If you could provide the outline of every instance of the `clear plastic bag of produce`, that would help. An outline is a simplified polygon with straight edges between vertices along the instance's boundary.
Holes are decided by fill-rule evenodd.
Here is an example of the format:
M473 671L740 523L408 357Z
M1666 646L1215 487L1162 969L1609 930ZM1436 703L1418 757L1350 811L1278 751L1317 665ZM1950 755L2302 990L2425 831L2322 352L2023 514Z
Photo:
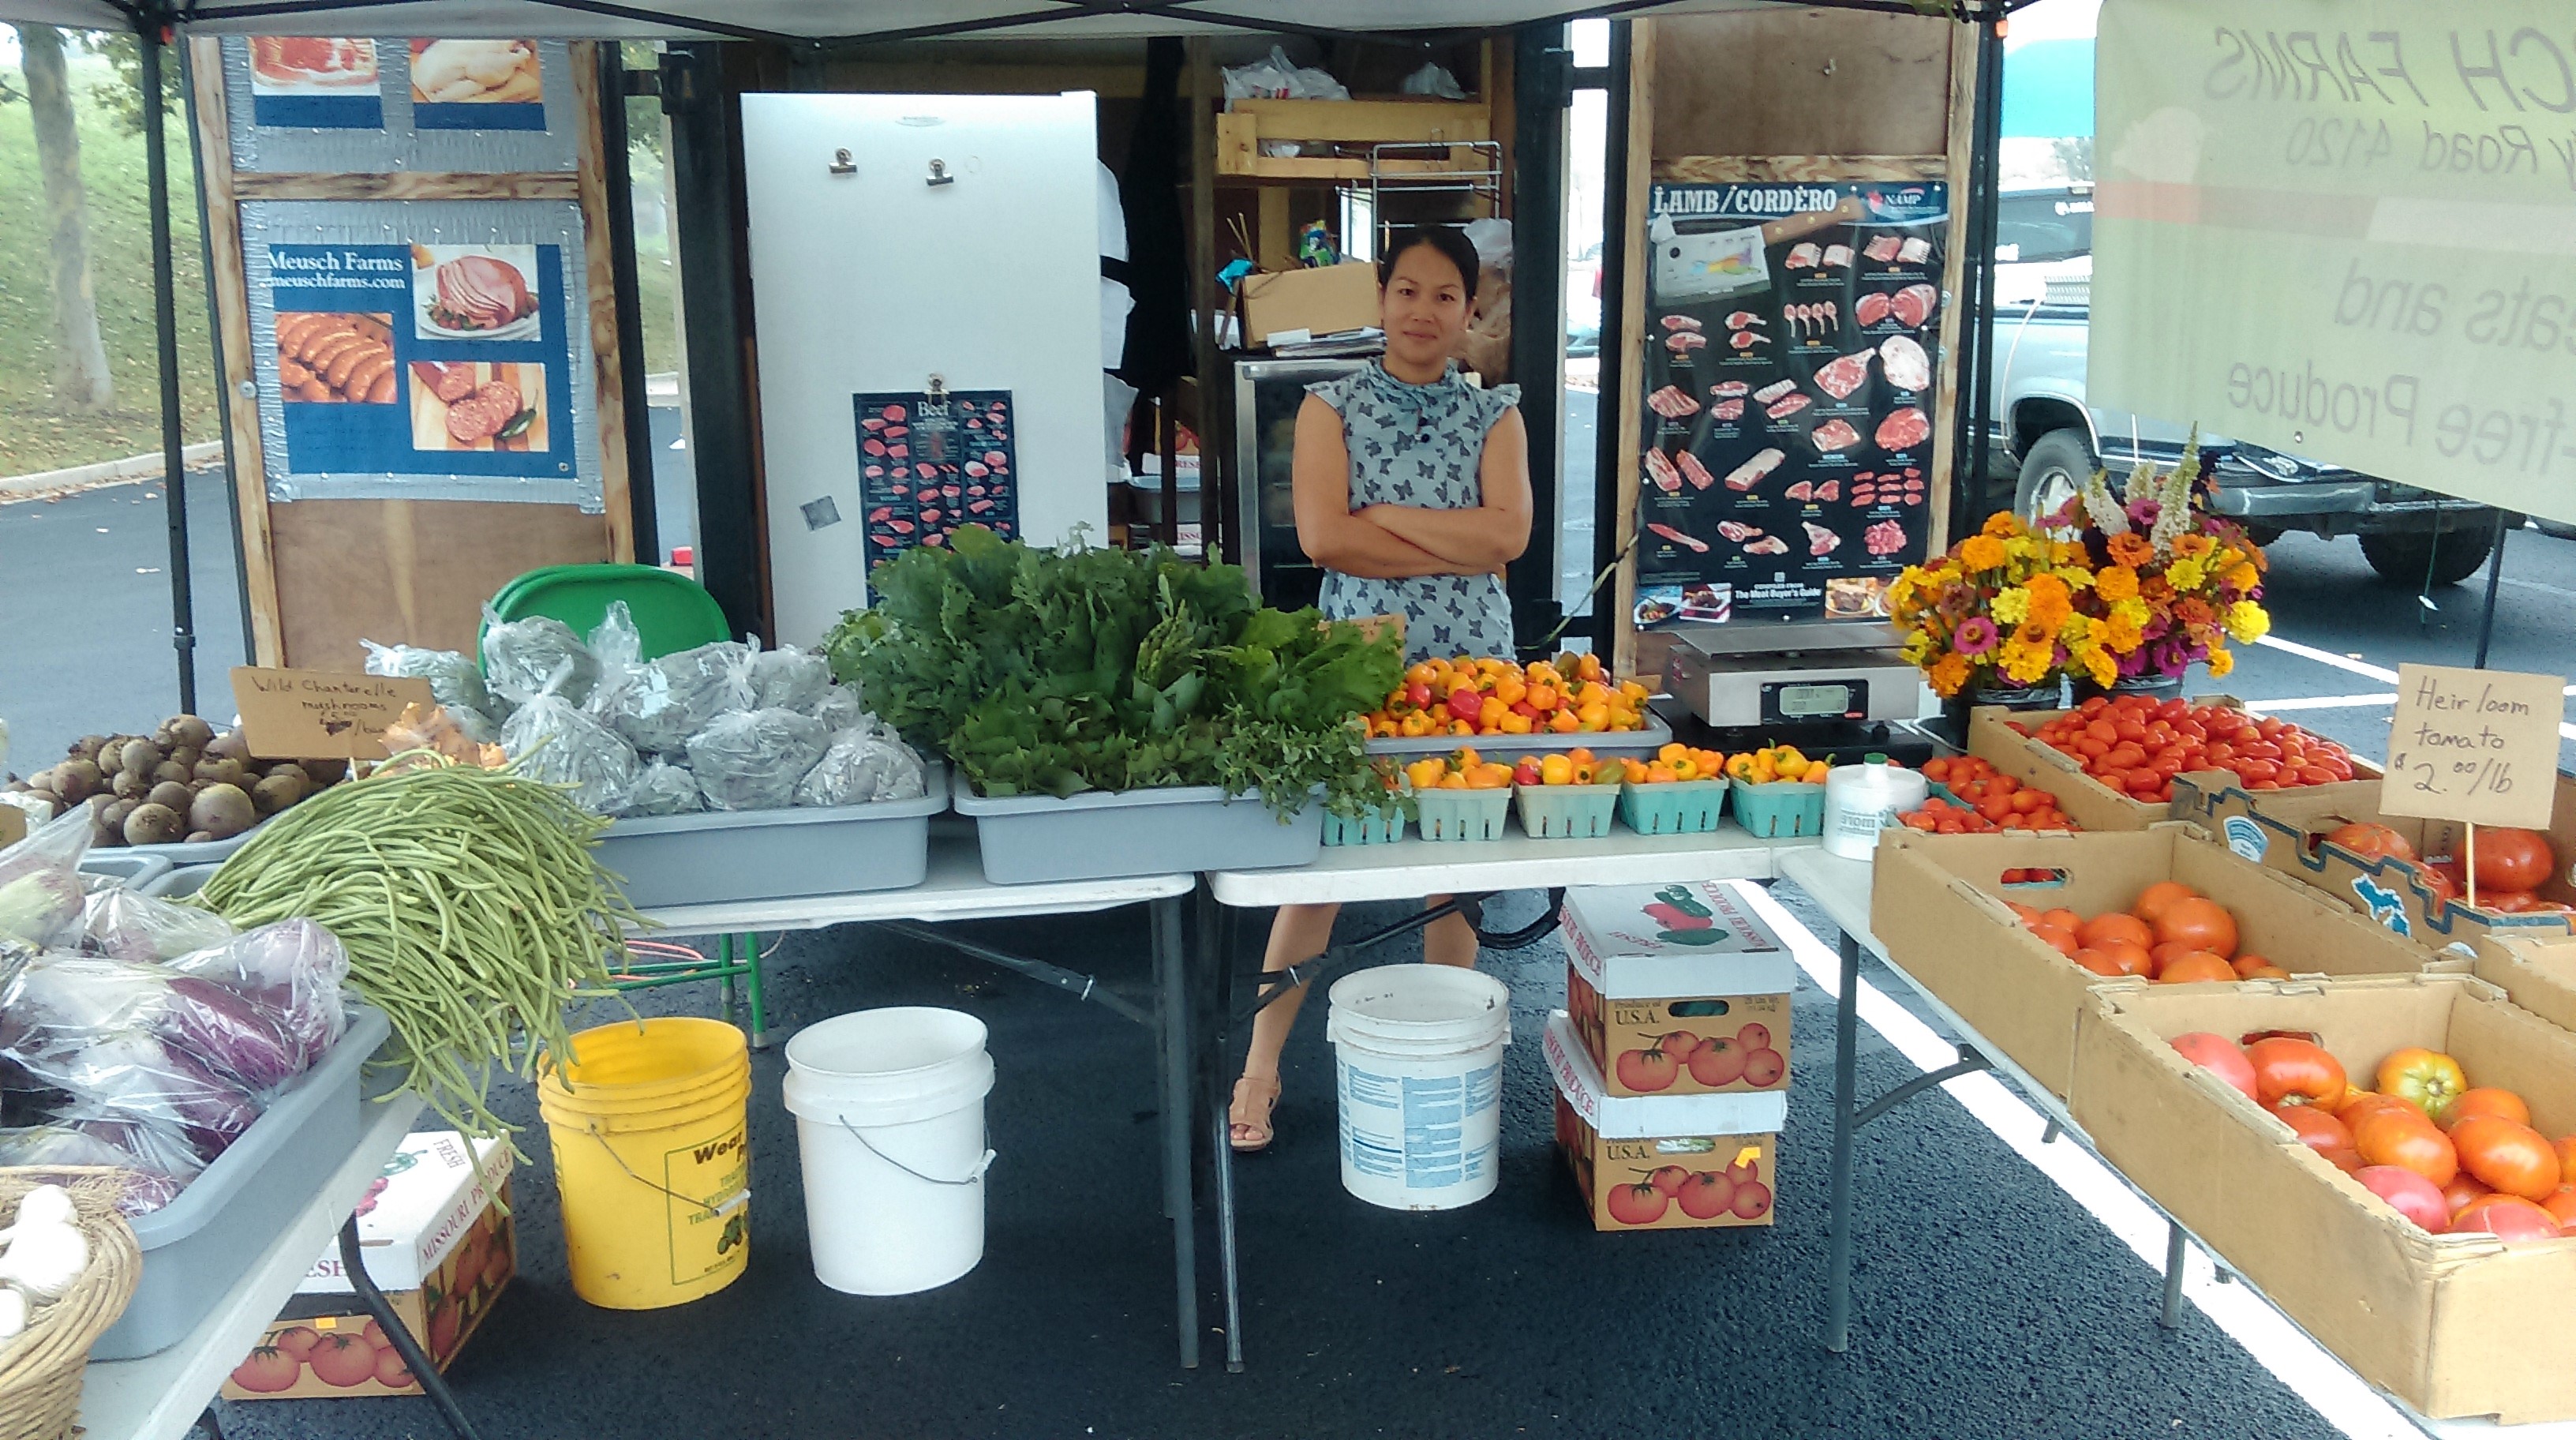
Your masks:
M460 711L470 712L477 718L488 717L495 708L482 673L471 657L456 651L435 650L405 645L384 646L372 641L360 641L367 654L365 670L368 674L400 678L417 678L429 682L433 700L464 725L466 717Z
M42 949L79 923L84 905L84 887L77 868L91 842L94 826L88 806L77 806L39 826L20 841L0 852L0 946L15 944Z
M306 920L265 925L166 965L51 953L22 964L0 991L0 1051L43 1082L79 1093L71 1078L96 1068L83 1053L103 1049L115 1052L105 1064L135 1059L143 1052L127 1042L140 1038L167 1050L173 1072L192 1078L200 1067L254 1095L271 1094L307 1071L346 1030L345 1010L339 986L347 971L346 955L330 932Z
M695 778L685 767L657 758L646 763L638 773L629 789L625 806L618 814L627 817L665 816L703 811L707 805Z
M758 656L754 647L737 642L714 642L645 662L638 659L641 645L623 602L615 602L591 641L602 662L602 679L587 708L645 754L666 754L682 750L689 738L722 713L759 708L755 672Z
M500 745L525 777L570 787L574 801L597 815L614 815L622 808L640 762L634 748L623 738L551 686L532 695L502 728Z
M209 911L149 897L118 883L94 888L86 899L79 926L77 948L86 954L136 962L166 962L196 951L229 943L238 932L227 921Z
M483 675L491 694L513 706L522 705L549 691L577 706L587 699L600 676L599 661L568 626L548 616L535 616L504 622L487 607L481 647Z
M0 1055L39 1086L64 1093L69 1105L109 1120L164 1127L181 1138L199 1161L211 1161L254 1123L264 1106L253 1088L224 1073L157 1029L154 1020L168 998L129 976L63 975L64 968L121 966L122 962L47 955L22 967L0 996ZM83 1020L82 1010L97 1004L123 1023Z
M217 985L282 1020L287 1044L286 1065L293 1077L314 1065L345 1034L348 1019L342 986L350 968L345 949L328 929L310 920L292 919L261 926L169 961L169 967L187 977Z
M159 1128L132 1121L76 1114L50 1117L45 1124L0 1130L0 1168L42 1171L56 1167L76 1168L109 1167L128 1172L117 1207L128 1218L149 1214L167 1205L204 1166L186 1140Z
M734 811L779 808L793 804L798 783L823 755L830 736L818 720L786 710L752 710L720 715L686 742L690 766L711 808Z
M859 689L855 684L832 684L805 712L825 725L827 732L835 734L855 724L867 715Z
M873 716L864 718L835 735L824 754L796 785L795 803L805 806L839 806L919 798L926 793L926 770L919 755Z
M791 644L755 654L750 665L754 700L749 708L786 709L812 716L833 684L829 663L826 657Z

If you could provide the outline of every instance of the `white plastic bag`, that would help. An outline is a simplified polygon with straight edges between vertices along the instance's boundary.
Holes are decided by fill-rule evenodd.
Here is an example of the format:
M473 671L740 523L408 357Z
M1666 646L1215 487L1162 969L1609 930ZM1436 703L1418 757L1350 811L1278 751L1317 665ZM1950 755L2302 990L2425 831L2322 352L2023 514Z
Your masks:
M568 786L574 802L598 815L614 815L622 808L639 764L636 751L625 739L579 708L550 684L532 696L502 728L500 743L505 754L527 778Z
M365 673L387 677L423 679L429 683L433 700L465 725L465 717L456 712L469 711L478 719L493 712L493 700L482 674L472 659L460 652L428 649L406 645L385 646L369 640L360 640L366 653Z
M1330 100L1349 100L1350 91L1324 70L1294 65L1282 47L1277 46L1261 61L1221 71L1226 100L1287 98Z
M823 755L829 736L819 721L787 710L752 710L722 714L686 742L690 768L711 808L734 811L779 808L792 804L797 784Z
M1400 82L1400 93L1408 95L1430 96L1448 100L1463 100L1465 96L1454 76L1443 67L1433 62L1427 62Z
M796 785L795 803L805 806L838 806L920 798L926 793L926 771L920 756L872 715L836 734L826 752Z
M538 616L503 623L487 606L485 617L487 624L481 643L482 669L491 694L513 705L523 704L549 689L575 706L587 699L599 676L599 661L567 625L550 617Z
M629 788L624 807L618 812L621 817L644 817L694 813L706 809L704 798L694 776L684 767L656 757L644 765Z

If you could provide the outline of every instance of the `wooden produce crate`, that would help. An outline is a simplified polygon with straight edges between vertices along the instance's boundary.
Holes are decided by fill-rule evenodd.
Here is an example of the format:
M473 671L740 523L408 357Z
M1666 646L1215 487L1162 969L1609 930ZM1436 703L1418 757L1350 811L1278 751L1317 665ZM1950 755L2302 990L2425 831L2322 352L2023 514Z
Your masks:
M2171 805L2141 801L2115 791L2086 774L2075 759L2034 738L2042 726L2068 712L2016 710L2000 707L1978 707L1971 712L1968 734L1968 753L1987 760L2016 779L2058 794L2062 811L2086 831L2137 830L2165 820L2173 813ZM2352 758L2355 780L2278 792L2284 794L2317 792L2377 796L2380 769L2357 755ZM2191 696L2191 703L2242 709L2242 702L2229 695ZM2204 789L2236 780L2230 771L2205 771ZM2011 728L2015 723L2025 727L2029 735ZM2182 777L2175 779L2178 794Z
M1261 99L1235 101L1216 118L1216 170L1219 175L1266 180L1324 183L1370 179L1371 167L1366 147L1383 144L1452 145L1447 161L1430 156L1383 160L1378 167L1380 175L1435 175L1449 171L1482 171L1490 168L1489 157L1464 145L1493 140L1490 114L1483 103L1417 99L1319 100ZM1263 154L1264 141L1326 144L1355 154L1276 156Z

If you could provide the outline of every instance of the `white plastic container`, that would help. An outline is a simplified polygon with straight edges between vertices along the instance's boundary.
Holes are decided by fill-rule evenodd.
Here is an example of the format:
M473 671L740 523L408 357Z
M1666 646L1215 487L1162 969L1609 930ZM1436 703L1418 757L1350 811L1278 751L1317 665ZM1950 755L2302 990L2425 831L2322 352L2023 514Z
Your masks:
M1331 987L1327 1037L1335 1046L1342 1182L1351 1194L1374 1205L1401 1210L1442 1210L1468 1205L1491 1194L1497 1185L1503 1051L1509 1040L1509 987L1487 975L1456 967L1419 963L1384 966L1349 974Z
M857 1295L902 1295L933 1289L967 1275L982 1259L985 1229L984 1175L994 1155L986 1144L983 1104L995 1077L983 1023L960 1012L928 1007L888 1007L846 1014L803 1029L785 1047L789 1071L783 1083L785 1106L797 1119L809 1237L816 1276L829 1288Z
M1920 807L1929 796L1929 782L1920 772L1887 762L1884 756L1871 754L1863 764L1834 767L1827 776L1822 844L1829 853L1854 859L1870 859L1883 830L1899 813Z

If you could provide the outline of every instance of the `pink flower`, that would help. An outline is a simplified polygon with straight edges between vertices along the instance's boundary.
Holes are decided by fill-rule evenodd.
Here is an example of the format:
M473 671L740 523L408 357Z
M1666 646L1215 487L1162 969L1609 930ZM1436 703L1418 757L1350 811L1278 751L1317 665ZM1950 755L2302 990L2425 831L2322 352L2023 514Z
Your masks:
M1984 654L1993 648L1999 639L1998 627L1985 616L1971 616L1960 623L1953 637L1953 647L1959 654L1972 656Z

